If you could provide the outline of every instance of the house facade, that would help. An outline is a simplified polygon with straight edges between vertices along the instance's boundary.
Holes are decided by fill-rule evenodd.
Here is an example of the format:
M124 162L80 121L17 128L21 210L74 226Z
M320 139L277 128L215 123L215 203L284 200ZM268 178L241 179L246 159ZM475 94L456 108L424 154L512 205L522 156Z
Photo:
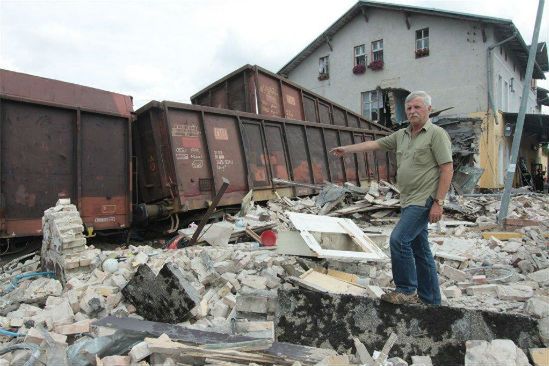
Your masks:
M426 90L433 98L433 110L440 111L450 107L440 117L474 118L481 121L479 142L471 163L485 170L479 181L480 188L501 188L511 149L513 126L508 115L519 111L523 90L529 49L511 20L431 9L365 1L359 1L280 70L279 74L374 121L395 128L405 120L404 99L412 90ZM536 87L536 80L545 79L544 72L549 71L546 44L541 42L538 46L532 81L529 85L527 115L541 114L541 105L549 105L546 90ZM528 146L521 146L520 156L527 156L528 169L540 162L547 171L548 156L544 149L534 150L530 147L549 143L549 136L528 137Z
M403 100L409 91L424 90L432 95L434 109L454 108L446 114L459 115L487 111L491 105L503 112L517 112L520 105L528 53L526 44L510 20L374 2L360 1L278 72L291 80L372 119L387 124L405 121ZM529 101L527 113L539 113L534 80L528 94ZM543 79L548 66L537 63L534 69L534 78ZM515 34L513 38L498 46L493 46Z

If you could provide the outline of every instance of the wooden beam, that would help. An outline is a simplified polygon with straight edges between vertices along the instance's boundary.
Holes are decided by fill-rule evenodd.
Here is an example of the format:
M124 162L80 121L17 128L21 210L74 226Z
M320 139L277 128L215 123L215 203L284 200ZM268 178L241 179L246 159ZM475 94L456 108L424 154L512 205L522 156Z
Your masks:
M365 22L368 22L369 20L365 7L362 7L361 10L361 12L365 20Z
M404 14L405 18L405 22L408 30L411 28L410 17L410 13L406 12Z
M331 42L331 40L327 35L325 39L326 41L326 42L328 45L330 49L330 51L333 51L333 48Z
M484 239L490 239L492 236L500 240L507 240L513 238L522 238L524 234L513 232L483 232L482 235Z
M483 43L485 43L487 42L486 27L485 23L481 23L480 25L480 29L481 29Z

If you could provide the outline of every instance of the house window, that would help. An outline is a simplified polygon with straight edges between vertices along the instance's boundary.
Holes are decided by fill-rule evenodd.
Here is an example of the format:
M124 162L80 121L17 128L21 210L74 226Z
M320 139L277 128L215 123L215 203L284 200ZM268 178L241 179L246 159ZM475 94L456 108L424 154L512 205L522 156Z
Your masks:
M425 28L416 31L416 35L415 50L416 57L421 57L428 56L429 54L429 28Z
M378 121L380 117L380 111L383 107L383 100L381 92L375 90L364 92L362 94L362 115L367 119L373 121Z
M365 45L363 44L358 46L354 47L354 66L359 65L366 65L366 56Z
M372 60L375 61L383 61L383 39L372 42Z
M319 59L319 77L318 75L319 80L329 79L329 56L324 56Z
M503 106L502 110L505 112L508 112L509 110L509 85L507 81L504 81L503 98Z
M503 89L502 91L503 85L503 80L501 75L498 75L497 87L496 92L497 90L497 103L496 108L500 110L504 109L503 108Z

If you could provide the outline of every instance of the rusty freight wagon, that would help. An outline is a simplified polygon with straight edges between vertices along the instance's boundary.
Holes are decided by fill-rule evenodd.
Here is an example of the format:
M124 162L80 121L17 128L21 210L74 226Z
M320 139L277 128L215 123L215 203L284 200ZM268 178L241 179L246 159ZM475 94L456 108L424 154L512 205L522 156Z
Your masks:
M191 103L219 108L223 108L292 119L340 126L355 127L376 131L392 131L386 127L370 121L338 104L337 104L282 77L256 65L245 65L203 89L191 97Z
M272 198L274 187L280 194L290 196L312 194L308 188L296 188L273 185L272 179L276 178L304 183L322 183L327 180L338 183L349 181L358 184L364 181L382 179L391 180L394 175L394 167L388 164L387 153L366 153L337 158L328 153L330 149L340 145L374 139L390 133L380 130L374 131L339 125L313 123L231 110L169 102L158 102L154 101L137 110L133 131L134 149L138 166L140 201L147 205L140 205L140 217L151 219L188 211L206 208L208 201L212 201L225 176L231 183L224 195L220 205L240 204L243 197L252 188L257 201Z
M0 237L32 236L41 235L41 220L44 210L54 205L59 197L68 197L77 205L86 226L98 230L127 228L131 223L131 179L130 174L132 103L131 97L83 86L0 69Z

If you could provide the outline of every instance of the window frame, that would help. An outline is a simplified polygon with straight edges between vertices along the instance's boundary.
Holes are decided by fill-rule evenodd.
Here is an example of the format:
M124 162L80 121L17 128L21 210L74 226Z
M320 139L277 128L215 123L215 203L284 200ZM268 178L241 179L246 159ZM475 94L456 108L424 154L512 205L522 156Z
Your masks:
M415 52L416 58L424 57L429 55L430 51L429 28L430 27L425 27L415 31Z
M329 55L327 55L319 58L319 64L318 68L319 76L318 75L319 80L324 80L329 78ZM322 61L324 60L325 62Z
M363 57L363 65L367 66L367 57L366 53L365 44L360 44L362 45L355 46L353 49L353 55L354 65L352 66L356 66L360 64L359 59L361 57ZM358 48L362 48L362 53L360 54L357 53L357 49L360 49Z
M383 39L380 39L375 41L371 42L371 58L372 62L379 61L383 62L384 60L384 52Z
M379 90L375 89L367 91L361 93L361 111L362 116L371 121L379 121L381 117L380 111L383 107L383 95ZM365 113L366 109L366 104L369 106L367 114ZM373 119L373 113L377 114L377 118ZM371 98L375 95L376 97L375 99ZM368 97L368 101L366 103L366 97Z

